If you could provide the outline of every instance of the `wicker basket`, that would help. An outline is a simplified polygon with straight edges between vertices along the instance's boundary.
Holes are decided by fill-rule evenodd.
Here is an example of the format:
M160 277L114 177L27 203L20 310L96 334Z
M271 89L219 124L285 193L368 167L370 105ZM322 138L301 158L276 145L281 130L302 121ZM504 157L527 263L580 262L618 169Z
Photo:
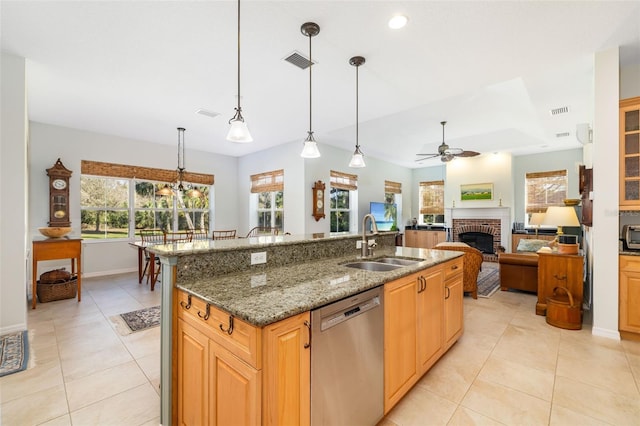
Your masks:
M40 279L39 282L44 284L48 284L61 283L71 280L71 273L65 270L65 268L59 268L61 269L52 270L44 273L40 275Z
M77 276L73 276L70 280L54 283L43 283L38 280L37 287L37 296L40 303L43 303L58 300L73 298L75 298L77 293Z

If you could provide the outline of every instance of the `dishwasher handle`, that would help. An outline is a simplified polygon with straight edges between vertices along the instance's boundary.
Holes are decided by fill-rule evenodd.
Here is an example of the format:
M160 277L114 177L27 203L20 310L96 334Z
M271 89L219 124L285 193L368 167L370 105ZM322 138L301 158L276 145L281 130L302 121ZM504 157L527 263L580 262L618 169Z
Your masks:
M326 317L321 317L320 331L322 332L344 322L356 317L370 310L378 308L381 306L380 296L377 295L360 303L352 305Z

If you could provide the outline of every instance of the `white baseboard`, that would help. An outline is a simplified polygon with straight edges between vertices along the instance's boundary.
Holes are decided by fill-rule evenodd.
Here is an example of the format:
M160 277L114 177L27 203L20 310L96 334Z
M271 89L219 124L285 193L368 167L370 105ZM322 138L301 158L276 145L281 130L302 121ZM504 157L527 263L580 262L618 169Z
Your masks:
M603 337L615 340L621 340L620 334L618 330L613 330L594 327L592 329L592 335Z
M18 324L0 328L0 335L22 331L27 329L27 324L25 323L20 323L22 324Z
M137 267L135 268L127 268L115 270L102 271L87 273L83 273L82 276L84 278L89 278L106 276L127 273L136 272L138 271Z

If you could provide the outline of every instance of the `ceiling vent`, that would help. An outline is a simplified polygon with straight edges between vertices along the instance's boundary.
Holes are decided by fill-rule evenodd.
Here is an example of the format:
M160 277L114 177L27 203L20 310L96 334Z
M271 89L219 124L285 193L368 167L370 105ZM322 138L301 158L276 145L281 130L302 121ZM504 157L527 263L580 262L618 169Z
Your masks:
M221 114L213 111L209 111L201 108L195 111L197 112L195 113L209 117L214 118L219 115Z
M561 133L556 133L556 137L559 138L567 137L570 136L570 132L563 132Z
M564 106L562 107L561 107L553 109L550 110L550 114L553 116L561 114L564 114L569 112L569 108L568 106Z
M312 63L307 57L297 51L293 51L293 52L285 57L284 60L303 70L307 69ZM314 66L318 62L313 61Z

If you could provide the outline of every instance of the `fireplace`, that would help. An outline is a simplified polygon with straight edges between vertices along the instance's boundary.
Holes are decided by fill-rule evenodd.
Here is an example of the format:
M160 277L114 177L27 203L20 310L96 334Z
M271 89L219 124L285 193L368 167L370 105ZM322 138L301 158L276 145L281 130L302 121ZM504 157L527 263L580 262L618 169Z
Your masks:
M511 230L510 225L510 207L500 207L458 208L445 209L445 222L447 227L450 228L450 241L454 241L463 242L459 235L469 233L481 233L490 235L492 238L492 248L488 246L479 250L483 252L483 257L485 261L497 262L497 253L503 250L510 251Z
M475 232L465 232L458 235L460 242L463 242L479 250L483 253L490 254L494 254L494 241L493 234L482 232Z

